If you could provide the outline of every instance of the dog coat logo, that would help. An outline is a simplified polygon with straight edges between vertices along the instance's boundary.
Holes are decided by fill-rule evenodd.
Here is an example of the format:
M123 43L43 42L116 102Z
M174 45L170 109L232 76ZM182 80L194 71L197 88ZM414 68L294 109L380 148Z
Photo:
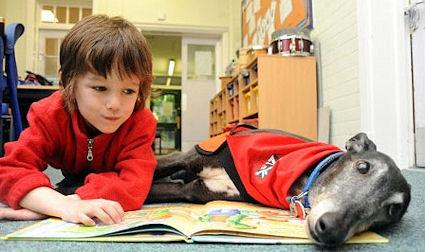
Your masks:
M255 172L255 175L261 178L262 179L264 179L269 173L273 168L274 164L277 162L278 158L276 155L272 155L266 162L265 164L260 167L260 169Z

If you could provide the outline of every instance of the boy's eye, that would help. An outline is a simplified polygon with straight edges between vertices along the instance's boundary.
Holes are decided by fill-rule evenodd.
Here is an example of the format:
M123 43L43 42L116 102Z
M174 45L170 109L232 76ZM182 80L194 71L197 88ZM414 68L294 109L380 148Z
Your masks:
M122 93L129 94L134 94L136 91L132 89L126 89L122 91L124 92Z
M92 89L94 89L94 90L99 92L104 91L106 91L106 87L102 86L93 86Z

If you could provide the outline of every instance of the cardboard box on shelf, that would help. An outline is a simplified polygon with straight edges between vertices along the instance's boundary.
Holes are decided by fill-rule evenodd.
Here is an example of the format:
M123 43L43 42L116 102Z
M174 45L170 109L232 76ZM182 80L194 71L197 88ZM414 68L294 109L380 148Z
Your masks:
M247 53L247 63L252 61L252 60L260 55L264 55L267 54L268 47L264 45L253 45L249 47Z
M227 85L230 81L232 78L232 76L222 76L218 78L221 80L221 89L225 89Z
M246 48L242 48L240 49L239 50L239 63L238 61L239 68L241 68L245 67L248 63L249 62L248 57L248 50L250 49Z

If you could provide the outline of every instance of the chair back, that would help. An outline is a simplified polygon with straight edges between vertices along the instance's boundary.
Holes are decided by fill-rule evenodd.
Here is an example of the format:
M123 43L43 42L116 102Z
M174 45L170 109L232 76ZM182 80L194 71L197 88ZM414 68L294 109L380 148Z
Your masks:
M15 45L17 40L21 37L25 30L23 25L19 23L12 23L7 25L5 30L4 45L5 69L7 78L7 87L9 92L12 111L13 119L13 140L17 140L23 128L22 125L22 120L20 112L18 99L17 94L18 74L15 56Z
M2 117L3 113L3 96L4 90L6 86L6 80L4 76L3 70L4 46L4 40L5 36L4 31L5 30L1 29L0 36L0 103L2 107L2 112L0 115L0 156L4 155L3 154L3 121ZM1 23L0 25L4 25L4 23Z

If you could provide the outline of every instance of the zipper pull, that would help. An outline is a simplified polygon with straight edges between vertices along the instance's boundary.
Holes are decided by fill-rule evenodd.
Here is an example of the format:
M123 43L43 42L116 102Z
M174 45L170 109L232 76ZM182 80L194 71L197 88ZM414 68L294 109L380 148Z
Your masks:
M87 161L91 162L93 159L93 153L92 151L93 147L94 139L90 139L89 137L88 142L88 147L87 158L86 156L87 160Z

